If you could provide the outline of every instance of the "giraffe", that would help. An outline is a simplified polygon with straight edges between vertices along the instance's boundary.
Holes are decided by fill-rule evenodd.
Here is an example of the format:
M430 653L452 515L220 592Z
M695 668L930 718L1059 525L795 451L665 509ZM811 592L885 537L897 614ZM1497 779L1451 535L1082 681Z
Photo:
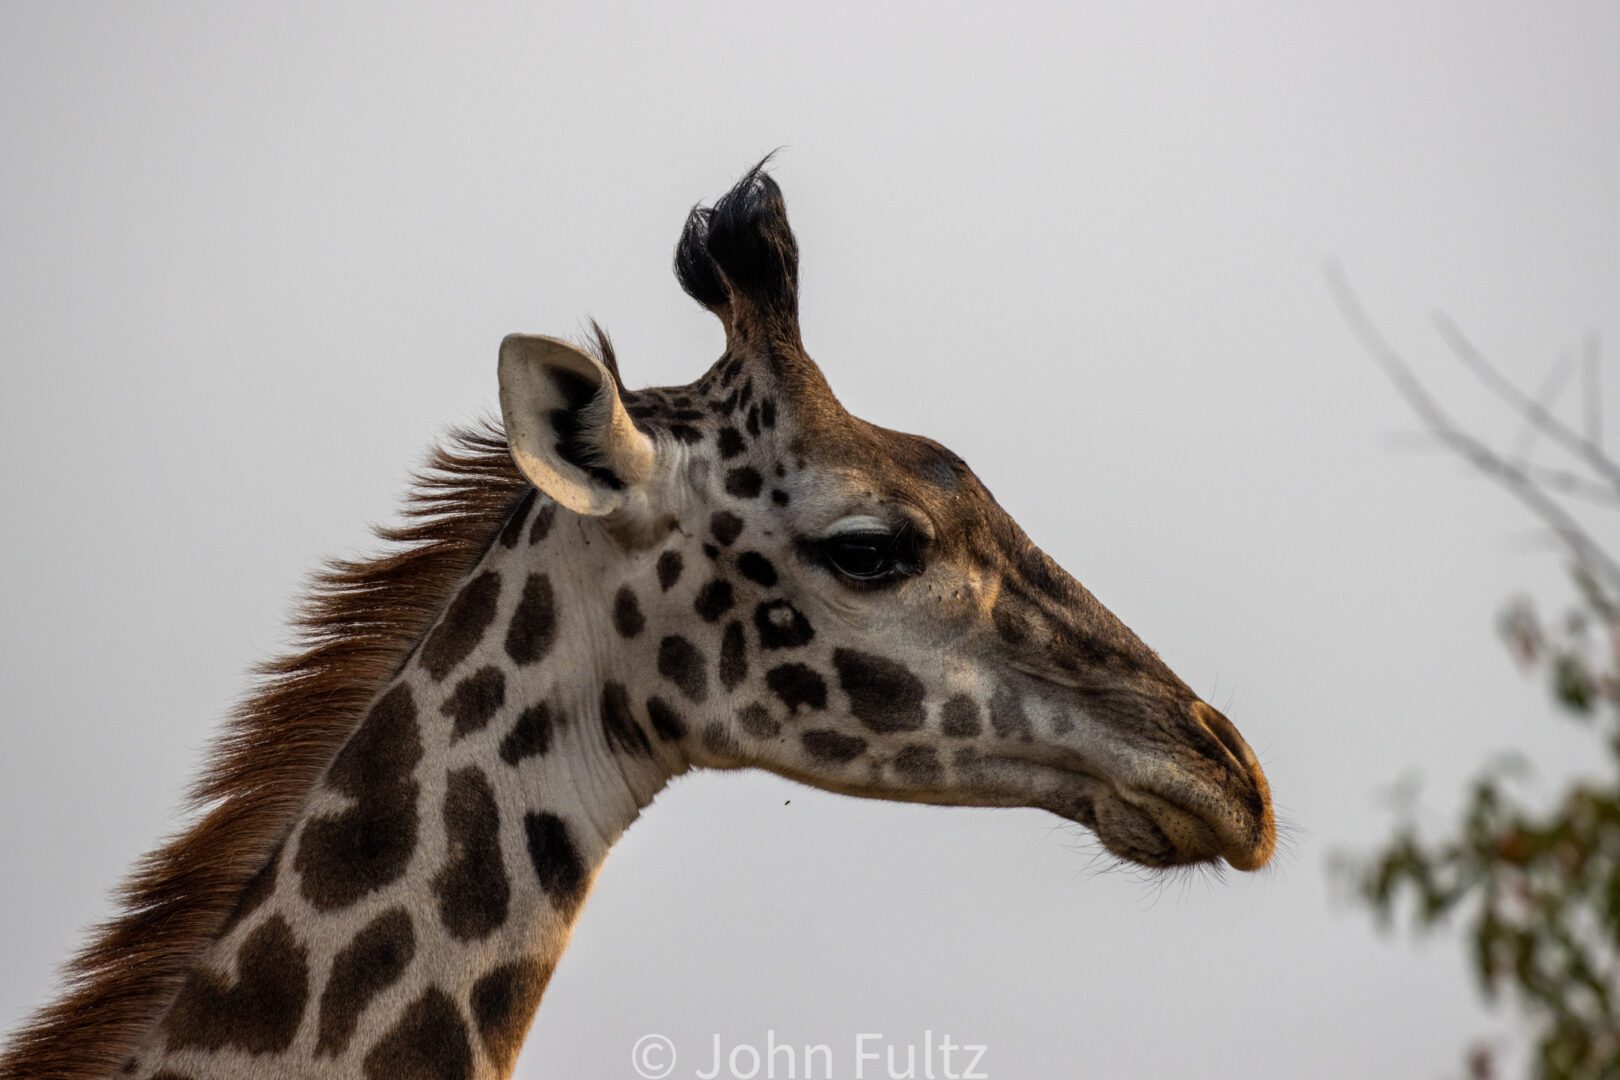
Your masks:
M692 210L675 249L680 285L724 324L725 352L691 385L630 391L605 333L585 349L552 337L511 335L499 347L501 428L459 433L424 474L386 556L332 566L304 610L302 650L267 666L264 683L233 718L197 791L197 823L137 866L120 916L102 928L69 969L67 990L12 1039L0 1078L191 1080L315 1077L472 1079L507 1076L594 878L614 842L671 779L690 770L758 768L846 795L950 805L1041 808L1091 829L1117 857L1152 868L1219 861L1250 871L1269 861L1276 837L1267 779L1238 730L1022 532L960 458L933 440L876 427L845 412L799 337L797 248L779 188L760 163L711 206Z

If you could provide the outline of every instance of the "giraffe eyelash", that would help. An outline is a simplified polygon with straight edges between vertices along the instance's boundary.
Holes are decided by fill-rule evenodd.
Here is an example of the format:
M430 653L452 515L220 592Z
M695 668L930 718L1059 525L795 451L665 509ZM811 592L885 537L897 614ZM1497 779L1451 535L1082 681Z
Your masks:
M924 568L923 552L925 537L910 521L903 521L898 525L888 525L875 518L858 518L845 521L846 527L818 539L800 541L801 553L851 588L866 590L885 588L922 573Z

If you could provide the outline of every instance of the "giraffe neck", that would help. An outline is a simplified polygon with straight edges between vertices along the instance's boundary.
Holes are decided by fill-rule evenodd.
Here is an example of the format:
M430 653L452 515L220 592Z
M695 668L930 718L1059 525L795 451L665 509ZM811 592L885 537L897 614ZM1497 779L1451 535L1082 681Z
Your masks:
M629 666L613 623L611 582L623 563L597 527L530 496L396 676L384 687L273 855L136 1057L133 1073L141 1077L430 1077L460 1080L507 1076L590 886L613 843L683 764L669 732L647 731L633 718L619 668Z

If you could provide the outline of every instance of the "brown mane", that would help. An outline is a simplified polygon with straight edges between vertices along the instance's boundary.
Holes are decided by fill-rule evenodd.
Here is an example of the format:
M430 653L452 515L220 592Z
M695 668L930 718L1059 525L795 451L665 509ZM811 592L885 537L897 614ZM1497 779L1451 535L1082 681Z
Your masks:
M15 1034L0 1061L0 1080L101 1080L118 1070L161 1014L200 952L215 938L250 877L269 859L314 784L358 723L360 713L429 627L456 585L480 557L528 485L511 461L503 432L487 420L475 428L453 431L414 478L400 525L376 530L390 548L369 561L330 561L314 579L295 617L296 642L291 652L258 667L259 684L228 720L187 800L195 821L189 828L140 859L119 891L121 914L101 925L65 969L62 992Z

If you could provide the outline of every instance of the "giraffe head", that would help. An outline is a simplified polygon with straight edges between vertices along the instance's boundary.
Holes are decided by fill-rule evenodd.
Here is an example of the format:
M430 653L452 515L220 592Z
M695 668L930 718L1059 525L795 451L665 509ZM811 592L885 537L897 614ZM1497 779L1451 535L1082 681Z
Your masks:
M532 484L600 536L601 641L614 692L602 696L607 742L631 753L672 755L682 765L757 767L842 793L937 804L1040 807L1091 828L1112 853L1153 868L1216 860L1253 870L1269 860L1276 840L1268 784L1255 756L1231 722L1194 693L1119 619L1028 539L962 459L931 439L884 429L848 414L802 346L797 319L797 248L777 184L757 167L712 207L693 210L677 246L676 271L685 290L724 322L727 350L700 379L688 386L629 391L608 348L593 355L558 340L514 335L501 346L501 403L513 456Z

